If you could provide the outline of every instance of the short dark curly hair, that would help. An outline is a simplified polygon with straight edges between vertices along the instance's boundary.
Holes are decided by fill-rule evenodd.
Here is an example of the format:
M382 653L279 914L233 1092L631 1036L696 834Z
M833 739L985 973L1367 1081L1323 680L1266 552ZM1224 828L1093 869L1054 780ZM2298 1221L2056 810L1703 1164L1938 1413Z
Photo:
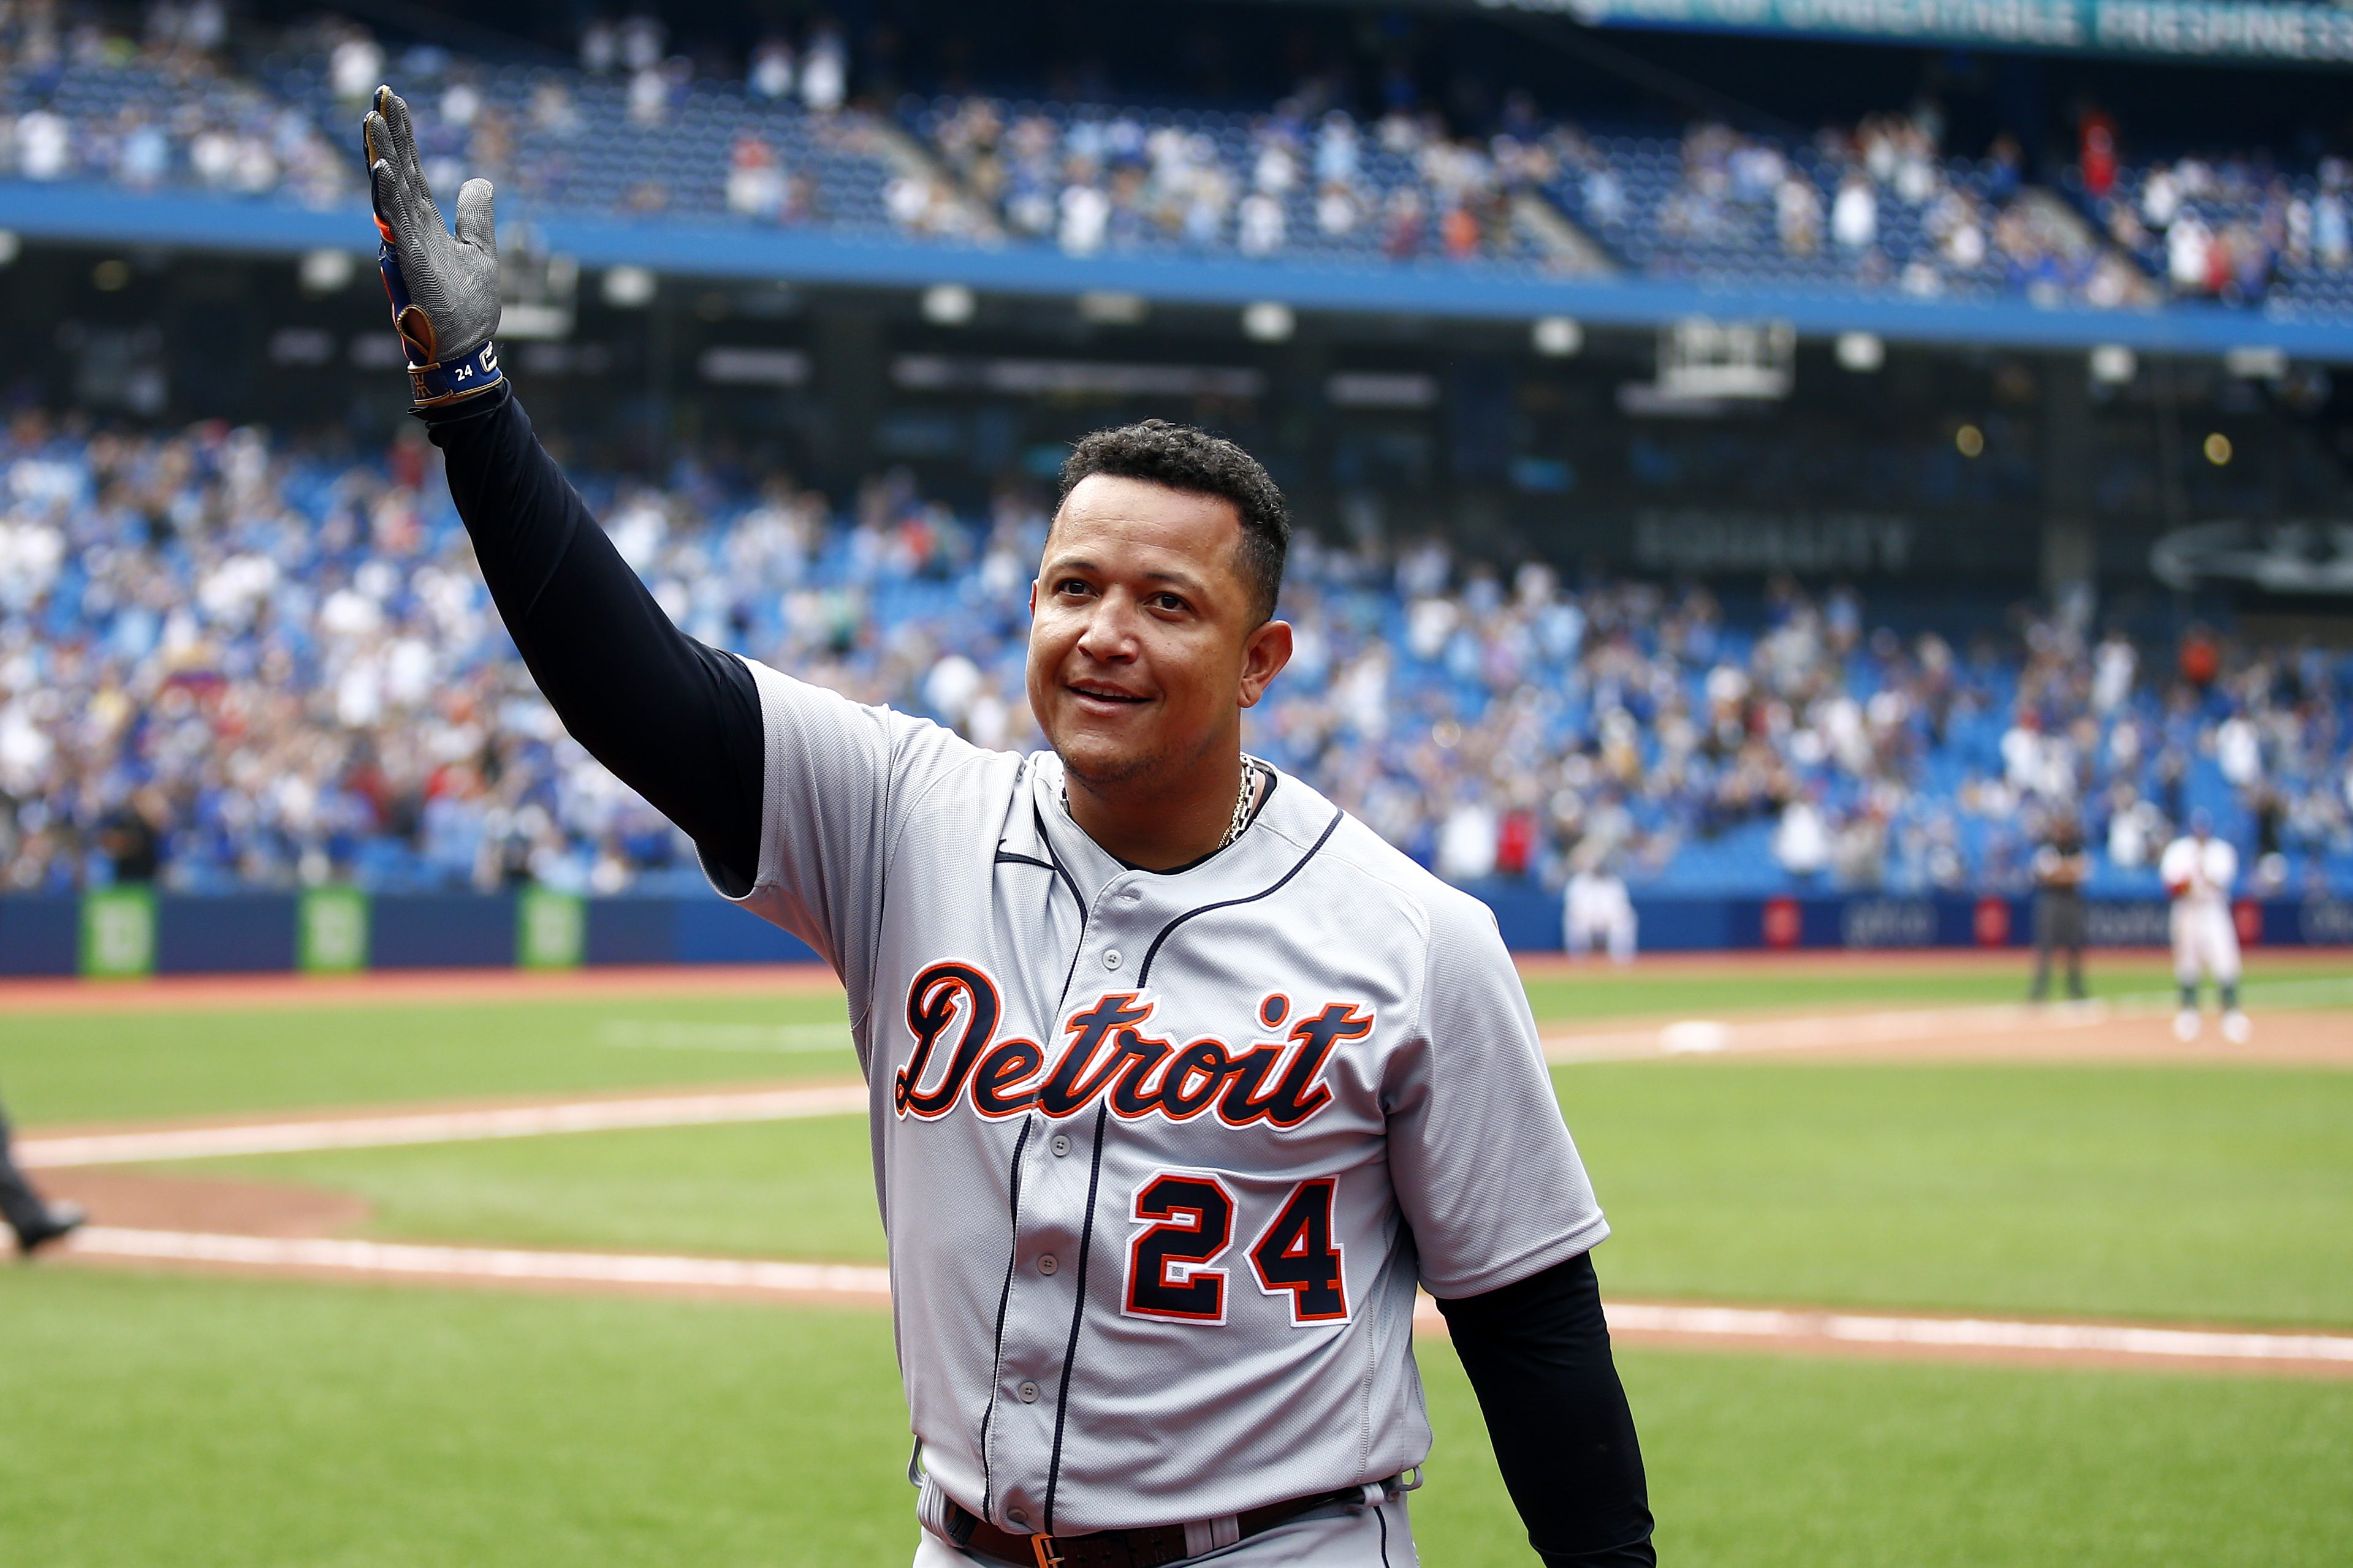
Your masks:
M1095 431L1078 443L1061 468L1056 511L1081 480L1097 474L1144 480L1187 493L1223 499L1236 509L1242 532L1239 563L1242 575L1255 589L1259 622L1272 618L1279 597L1292 530L1285 500L1264 467L1236 443L1198 428L1155 418L1124 426Z

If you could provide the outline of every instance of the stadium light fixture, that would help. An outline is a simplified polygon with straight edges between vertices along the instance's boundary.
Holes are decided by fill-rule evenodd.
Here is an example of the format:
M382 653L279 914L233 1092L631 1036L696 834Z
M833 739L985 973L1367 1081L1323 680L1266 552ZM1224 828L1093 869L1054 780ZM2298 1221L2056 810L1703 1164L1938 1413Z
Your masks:
M651 269L640 266L624 265L607 268L603 275L601 291L605 303L619 309L640 309L651 304L657 291L658 277Z
M1531 327L1531 343L1535 352L1547 357L1571 357L1580 353L1584 344L1584 333L1580 323L1573 318L1563 316L1545 316L1537 319Z
M2206 437L2202 445L2203 455L2211 465L2221 467L2228 465L2232 460L2233 447L2229 437L2220 432L2212 432Z
M1883 341L1874 333L1863 331L1848 331L1837 335L1834 347L1837 363L1851 373L1873 373L1882 368L1886 358Z
M298 269L299 285L306 294L320 296L338 292L349 285L357 268L352 252L338 248L319 248L307 251L301 256Z
M2137 357L2132 349L2122 344L2105 344L2094 347L2089 354L2089 374L2094 383L2104 385L2117 386L2127 384L2134 380L2137 370Z
M1963 457L1973 459L1982 455L1986 443L1982 430L1975 424L1963 424L1957 431L1955 437L1956 448Z
M1278 342L1289 340L1295 331L1295 318L1290 307L1279 301L1259 301L1248 305L1242 312L1241 324L1245 335L1255 342Z
M976 298L970 287L956 283L940 283L925 289L919 303L924 321L935 325L952 327L963 326L971 321L976 311Z
M2284 379L2288 370L2287 357L2284 350L2271 346L2250 346L2232 349L2225 353L2224 361L2227 373L2234 378L2275 381Z
M1148 302L1142 295L1120 290L1090 290L1078 295L1077 309L1081 320L1088 324L1124 326L1141 324L1149 313Z

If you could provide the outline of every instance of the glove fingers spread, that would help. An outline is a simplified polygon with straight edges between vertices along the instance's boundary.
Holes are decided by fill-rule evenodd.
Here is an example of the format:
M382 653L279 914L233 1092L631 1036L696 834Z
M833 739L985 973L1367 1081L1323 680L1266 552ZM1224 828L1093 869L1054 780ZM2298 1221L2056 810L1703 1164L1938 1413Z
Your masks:
M458 194L455 232L459 242L495 260L497 248L493 205L493 188L491 181L477 178L465 183Z

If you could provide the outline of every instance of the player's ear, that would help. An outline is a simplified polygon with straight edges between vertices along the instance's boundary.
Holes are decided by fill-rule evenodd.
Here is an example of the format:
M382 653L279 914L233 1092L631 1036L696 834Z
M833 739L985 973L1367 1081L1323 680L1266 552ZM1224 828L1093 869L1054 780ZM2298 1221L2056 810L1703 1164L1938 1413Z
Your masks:
M1029 588L1028 605L1029 612L1034 619L1039 595L1039 582L1034 577Z
M1288 663L1293 652L1293 630L1289 622L1270 618L1247 637L1239 694L1239 705L1243 708L1254 707L1270 683Z

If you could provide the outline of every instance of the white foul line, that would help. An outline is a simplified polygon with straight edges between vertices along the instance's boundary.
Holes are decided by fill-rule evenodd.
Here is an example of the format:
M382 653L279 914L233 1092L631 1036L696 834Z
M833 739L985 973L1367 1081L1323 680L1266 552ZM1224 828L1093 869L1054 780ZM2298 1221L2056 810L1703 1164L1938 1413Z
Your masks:
M2109 1354L2136 1357L2327 1362L2353 1365L2353 1336L2177 1329L2134 1325L1985 1319L1955 1319L1615 1302L1605 1309L1612 1329L1682 1335L1769 1338L1823 1338L1859 1344Z
M277 1153L692 1125L765 1121L851 1113L866 1110L869 1091L860 1084L586 1101L487 1110L423 1112L146 1131L24 1139L16 1147L16 1157L24 1165L48 1168L237 1155Z
M64 1245L75 1255L273 1271L295 1269L514 1284L564 1284L667 1288L757 1297L835 1297L878 1305L889 1298L889 1269L866 1266L656 1255L600 1254L326 1238L285 1238L94 1226L79 1231ZM1936 1318L1618 1301L1606 1304L1608 1322L1613 1331L1699 1340L1838 1342L1864 1346L2093 1354L2147 1359L2326 1363L2353 1367L2353 1335L2182 1329L2122 1324ZM1418 1328L1443 1332L1445 1324L1433 1303L1422 1300L1415 1316Z
M887 1268L655 1255L609 1255L322 1238L285 1238L94 1226L75 1233L67 1245L74 1254L271 1269L307 1268L373 1274L476 1279L493 1281L681 1287L749 1293L884 1298L891 1289Z

